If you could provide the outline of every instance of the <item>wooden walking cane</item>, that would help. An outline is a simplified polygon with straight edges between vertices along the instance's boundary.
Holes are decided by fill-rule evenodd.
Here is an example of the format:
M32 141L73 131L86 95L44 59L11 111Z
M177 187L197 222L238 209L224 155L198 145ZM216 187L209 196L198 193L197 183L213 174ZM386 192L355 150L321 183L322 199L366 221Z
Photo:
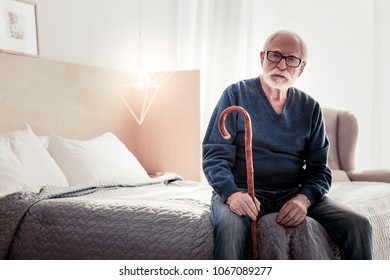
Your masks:
M242 114L245 120L245 143L246 159L247 177L247 181L248 193L252 199L255 204L254 186L253 169L252 146L252 128L250 116L248 112L243 108L239 106L232 106L227 108L221 113L218 124L220 132L224 139L230 139L231 135L227 130L225 124L226 118L233 110ZM251 220L251 234L252 242L253 258L257 259L259 258L257 242L256 225L256 221Z

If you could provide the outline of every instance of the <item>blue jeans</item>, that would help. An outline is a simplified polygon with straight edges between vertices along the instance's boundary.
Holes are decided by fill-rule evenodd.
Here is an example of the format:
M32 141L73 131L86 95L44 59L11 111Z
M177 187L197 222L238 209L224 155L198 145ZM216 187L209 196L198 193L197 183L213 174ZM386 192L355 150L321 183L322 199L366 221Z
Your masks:
M372 259L372 247L371 226L369 220L365 217L355 212L344 205L327 197L322 200L308 209L308 215L319 222L325 229L335 244L338 245L342 259ZM219 195L213 192L211 204L211 216L214 229L214 248L213 255L214 259L245 259L247 255L247 245L250 241L250 218L239 216L230 211L229 206L223 201ZM298 188L283 190L255 190L255 194L261 204L259 218L264 215L274 212L278 212L284 203L296 195Z

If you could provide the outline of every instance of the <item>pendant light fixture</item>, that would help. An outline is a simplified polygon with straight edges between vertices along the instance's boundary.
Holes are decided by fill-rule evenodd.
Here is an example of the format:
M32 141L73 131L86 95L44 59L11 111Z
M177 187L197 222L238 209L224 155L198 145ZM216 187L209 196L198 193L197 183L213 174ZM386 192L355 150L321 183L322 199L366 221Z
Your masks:
M130 71L126 71L119 79L116 86L117 92L120 97L128 109L139 125L142 124L157 94L160 87L153 74L146 71L143 62L144 58L142 42L142 1L138 0L138 6L139 10L138 15L138 48L136 56L136 65L135 69L130 69Z

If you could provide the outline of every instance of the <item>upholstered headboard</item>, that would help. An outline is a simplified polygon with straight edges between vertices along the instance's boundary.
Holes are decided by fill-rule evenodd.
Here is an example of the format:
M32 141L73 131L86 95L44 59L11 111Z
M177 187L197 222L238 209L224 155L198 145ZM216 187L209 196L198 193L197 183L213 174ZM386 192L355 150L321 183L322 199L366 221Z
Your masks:
M200 180L200 128L199 71L176 71L168 73L159 73L164 79L159 91L142 125L138 125L117 93L115 87L121 72L108 69L97 68L36 58L0 53L0 133L21 129L25 123L29 123L33 130L39 135L56 134L64 137L83 140L98 136L106 131L110 131L117 135L136 156L148 172L174 172L182 175L185 179Z

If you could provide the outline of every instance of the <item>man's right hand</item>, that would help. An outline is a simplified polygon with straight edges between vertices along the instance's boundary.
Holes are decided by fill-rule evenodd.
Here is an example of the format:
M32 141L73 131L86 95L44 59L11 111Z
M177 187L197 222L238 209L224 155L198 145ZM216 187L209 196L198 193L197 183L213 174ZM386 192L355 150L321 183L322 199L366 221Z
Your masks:
M246 193L236 192L229 197L226 202L228 204L231 211L240 216L248 216L254 221L256 221L260 210L260 202L255 197L255 203L253 203L252 198L248 195L250 194Z

